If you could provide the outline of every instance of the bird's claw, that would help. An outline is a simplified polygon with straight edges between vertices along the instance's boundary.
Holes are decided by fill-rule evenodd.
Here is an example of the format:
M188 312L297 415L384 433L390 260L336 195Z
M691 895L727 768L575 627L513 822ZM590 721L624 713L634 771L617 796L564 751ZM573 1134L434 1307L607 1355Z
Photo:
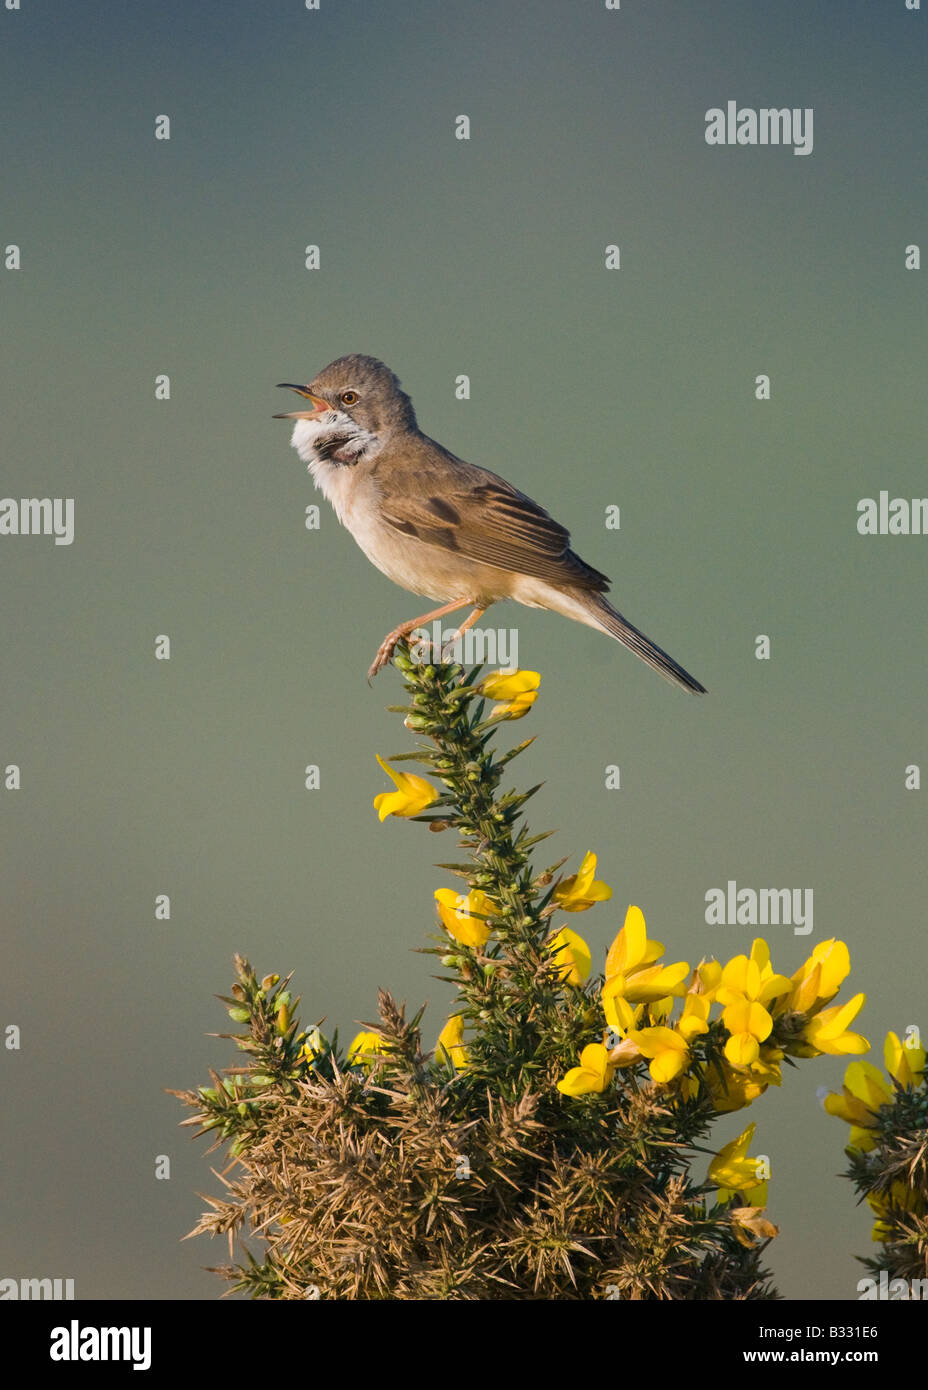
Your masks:
M396 647L404 634L400 632L392 632L381 644L375 658L368 671L367 676L368 685L372 680L391 659Z
M392 655L392 650L384 653L382 647L370 667L367 674L367 678L368 684L371 684L372 680L387 663Z

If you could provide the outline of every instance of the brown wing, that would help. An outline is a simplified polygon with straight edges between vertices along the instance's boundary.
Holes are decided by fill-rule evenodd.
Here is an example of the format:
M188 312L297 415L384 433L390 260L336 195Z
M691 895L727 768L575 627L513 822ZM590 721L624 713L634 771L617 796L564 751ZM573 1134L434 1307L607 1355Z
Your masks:
M429 495L427 472L420 495L391 496L383 502L382 518L400 532L502 570L530 575L547 581L566 583L602 593L610 588L608 578L585 563L569 548L569 532L532 500L498 476L470 465L463 465L451 490L443 487L440 495Z

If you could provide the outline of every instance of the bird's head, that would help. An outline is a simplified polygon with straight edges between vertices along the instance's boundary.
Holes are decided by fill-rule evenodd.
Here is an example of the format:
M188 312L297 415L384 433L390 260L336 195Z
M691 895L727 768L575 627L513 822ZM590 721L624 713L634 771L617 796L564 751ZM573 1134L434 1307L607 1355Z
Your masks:
M410 399L403 391L395 374L376 358L353 353L330 363L307 385L284 383L279 384L296 392L310 403L311 408L279 415L274 418L307 420L319 425L344 428L346 424L381 439L391 433L416 428L416 420Z

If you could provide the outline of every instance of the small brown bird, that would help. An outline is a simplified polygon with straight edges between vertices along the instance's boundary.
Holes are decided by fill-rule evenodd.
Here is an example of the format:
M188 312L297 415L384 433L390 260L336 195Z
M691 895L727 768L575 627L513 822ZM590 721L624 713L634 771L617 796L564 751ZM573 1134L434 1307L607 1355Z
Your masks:
M474 609L458 629L458 636L475 623L492 603L509 597L530 607L549 609L600 630L624 644L667 679L691 693L705 693L702 685L611 606L604 596L610 581L569 549L569 533L540 506L496 474L458 458L419 430L413 407L394 373L376 358L352 353L329 364L307 385L280 383L308 400L313 408L274 416L295 421L291 442L339 518L374 565L405 589L441 601L441 606L398 626L384 639L370 668L369 680L389 661L398 642L422 624L470 605Z

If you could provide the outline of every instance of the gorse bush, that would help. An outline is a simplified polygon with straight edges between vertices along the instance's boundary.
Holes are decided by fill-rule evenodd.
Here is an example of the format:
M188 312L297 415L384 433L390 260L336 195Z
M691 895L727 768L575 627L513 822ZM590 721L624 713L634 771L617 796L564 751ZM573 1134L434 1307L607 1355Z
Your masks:
M883 1246L883 1254L861 1259L870 1274L890 1285L881 1295L878 1281L871 1295L903 1299L928 1297L928 1078L926 1074L926 1053L916 1029L909 1029L904 1042L892 1031L887 1036L884 1049L886 1077L872 1063L856 1061L848 1065L841 1093L830 1093L825 1100L825 1109L851 1125L846 1153L850 1164L845 1174L876 1215L871 1238Z
M433 1050L423 1043L421 1010L411 1018L382 990L378 1017L347 1048L300 1024L287 979L259 977L240 956L228 1009L245 1062L207 1087L179 1094L195 1113L187 1121L229 1148L223 1188L193 1232L228 1233L231 1260L243 1239L241 1258L218 1271L234 1288L267 1299L768 1299L777 1297L761 1259L776 1229L766 1214L767 1162L750 1153L754 1124L720 1149L709 1141L718 1117L751 1105L803 1058L866 1051L869 1044L850 1029L864 996L834 1003L851 965L843 942L822 941L791 977L775 973L764 940L727 962L663 963L664 946L649 938L641 910L631 905L598 975L583 937L566 923L612 897L589 852L573 873L562 873L564 861L536 870L530 853L547 835L529 833L523 807L536 790L501 790L510 764L532 740L497 754L496 734L529 711L540 684L535 672L483 676L454 664L419 666L402 646L395 656L409 699L399 710L421 745L382 763L396 788L374 799L380 818L399 817L457 837L462 857L439 866L460 882L435 893L441 944L431 947L458 1001Z

